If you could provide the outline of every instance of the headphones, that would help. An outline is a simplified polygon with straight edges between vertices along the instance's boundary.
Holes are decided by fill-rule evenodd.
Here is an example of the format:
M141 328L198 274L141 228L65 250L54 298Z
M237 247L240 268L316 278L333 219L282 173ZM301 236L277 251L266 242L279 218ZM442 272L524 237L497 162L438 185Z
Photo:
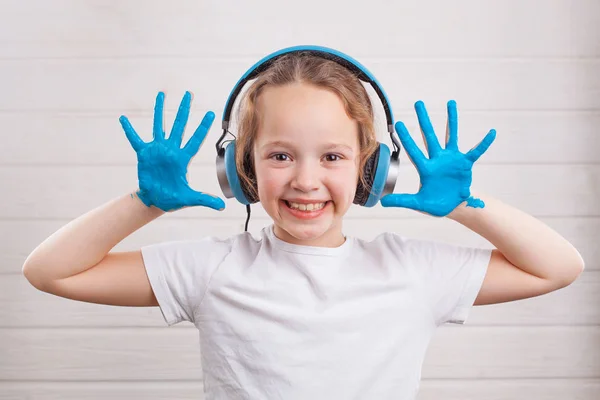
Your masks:
M216 144L217 155L216 160L218 180L222 191L226 198L234 197L241 203L246 205L248 210L250 204L258 202L238 176L238 170L249 166L237 166L235 160L235 140L230 140L228 145L224 146L223 140L228 131L229 121L234 102L246 82L254 78L269 67L274 61L283 55L294 52L302 52L321 57L335 62L355 73L360 80L371 84L381 101L385 111L388 129L395 150L391 153L387 145L378 142L378 148L367 161L364 167L364 176L366 181L371 187L370 191L362 185L362 181L358 181L356 193L353 203L367 207L373 207L383 196L393 192L399 172L399 165L400 143L394 134L393 115L386 95L376 79L367 69L354 59L336 50L320 46L302 45L282 49L266 56L251 67L239 80L228 97L223 115L222 126L223 132Z

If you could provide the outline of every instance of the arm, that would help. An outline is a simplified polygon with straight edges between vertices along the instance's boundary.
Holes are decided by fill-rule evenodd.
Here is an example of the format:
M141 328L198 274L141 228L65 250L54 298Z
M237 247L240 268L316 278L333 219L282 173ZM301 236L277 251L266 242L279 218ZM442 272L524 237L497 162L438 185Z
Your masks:
M192 95L187 91L180 105L170 136L166 140L163 124L164 93L159 92L156 99L153 129L154 140L149 143L144 142L133 128L126 116L121 116L120 121L128 140L137 153L140 190L113 200L77 218L46 239L27 258L23 267L23 274L36 288L59 296L77 300L105 304L131 306L154 306L158 304L147 275L141 251L108 253L115 245L140 228L165 213L192 206L204 206L219 210L226 206L221 198L192 190L187 183L187 166L202 144L215 117L214 112L207 112L197 129L182 149L181 144L188 117Z
M71 221L38 245L26 259L23 268L23 274L33 286L42 291L77 300L106 304L137 305L154 305L156 302L146 275L140 251L108 254L113 247L138 229L165 213L156 207L147 207L132 193L112 200Z
M447 102L448 118L446 133L446 147L442 148L433 129L424 105L420 100L415 105L420 127L430 157L426 158L417 146L403 123L399 121L394 125L412 163L419 171L421 186L416 194L390 194L383 197L380 203L385 207L405 207L436 216L450 218L479 234L497 247L492 253L485 278L476 301L476 305L497 303L533 297L562 288L574 281L584 268L584 262L575 248L557 233L533 217L488 196L479 200L471 195L472 169L474 163L485 153L496 137L496 131L492 128L481 142L466 153L462 153L458 148L458 117L455 101Z
M474 305L499 303L537 296L562 288L572 283L584 269L584 262L578 251L564 238L555 231L532 216L489 196L475 195L485 203L485 207L479 208L467 207L464 202L451 212L447 217L461 224L482 236L495 246L482 287Z

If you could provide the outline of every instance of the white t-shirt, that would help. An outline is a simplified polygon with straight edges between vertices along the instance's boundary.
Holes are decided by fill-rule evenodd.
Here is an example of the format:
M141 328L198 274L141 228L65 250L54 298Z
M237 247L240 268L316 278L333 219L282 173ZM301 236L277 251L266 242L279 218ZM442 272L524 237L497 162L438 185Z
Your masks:
M148 276L167 326L190 320L199 330L205 396L207 400L264 399L306 400L385 399L414 399L418 391L422 365L429 342L437 327L447 322L464 324L482 284L491 255L491 249L461 247L445 243L407 238L394 233L383 233L371 241L350 237L338 248L313 247L290 244L275 237L271 225L263 229L258 239L245 232L226 239L211 237L195 240L166 242L143 247L142 252Z

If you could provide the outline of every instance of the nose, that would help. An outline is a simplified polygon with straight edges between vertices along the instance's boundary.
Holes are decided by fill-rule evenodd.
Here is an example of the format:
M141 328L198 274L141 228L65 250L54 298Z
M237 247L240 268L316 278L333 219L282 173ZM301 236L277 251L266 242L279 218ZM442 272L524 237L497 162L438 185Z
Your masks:
M303 162L297 164L295 168L293 177L291 183L291 188L304 192L308 192L319 189L319 166L314 166L309 162Z

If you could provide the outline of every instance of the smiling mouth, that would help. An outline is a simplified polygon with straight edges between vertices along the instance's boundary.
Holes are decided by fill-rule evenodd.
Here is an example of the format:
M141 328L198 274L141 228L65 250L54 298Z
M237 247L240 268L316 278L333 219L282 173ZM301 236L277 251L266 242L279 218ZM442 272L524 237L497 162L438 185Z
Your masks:
M327 201L323 203L315 204L297 204L291 205L293 204L286 200L283 200L284 203L289 209L297 211L306 212L306 213L315 212L319 211L326 207L331 201L331 200Z

